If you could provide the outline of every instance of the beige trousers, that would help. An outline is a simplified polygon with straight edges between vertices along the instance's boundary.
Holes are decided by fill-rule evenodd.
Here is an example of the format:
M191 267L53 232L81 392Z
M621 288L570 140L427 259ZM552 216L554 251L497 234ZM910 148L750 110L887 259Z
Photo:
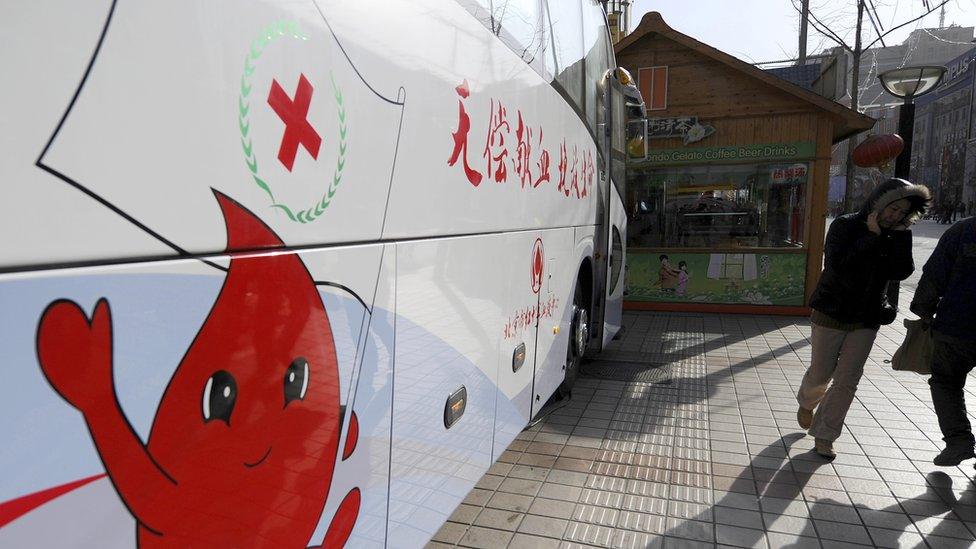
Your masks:
M816 408L809 434L817 438L833 441L840 437L846 416L854 398L857 386L863 374L863 369L877 334L877 329L863 329L848 331L824 327L814 324L812 328L812 357L811 364L804 376L796 398L800 407L812 410ZM828 390L828 382L833 381Z

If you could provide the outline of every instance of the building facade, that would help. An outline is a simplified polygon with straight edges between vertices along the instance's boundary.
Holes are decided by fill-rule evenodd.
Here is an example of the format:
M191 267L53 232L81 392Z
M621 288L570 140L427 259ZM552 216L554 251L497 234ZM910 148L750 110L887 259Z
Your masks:
M945 64L948 70L941 84L932 92L916 100L915 124L913 138L912 163L912 177L932 188L938 206L955 205L961 202L968 206L976 197L976 183L972 169L966 170L966 157L976 155L975 147L971 145L976 135L976 117L974 113L976 86L976 46Z

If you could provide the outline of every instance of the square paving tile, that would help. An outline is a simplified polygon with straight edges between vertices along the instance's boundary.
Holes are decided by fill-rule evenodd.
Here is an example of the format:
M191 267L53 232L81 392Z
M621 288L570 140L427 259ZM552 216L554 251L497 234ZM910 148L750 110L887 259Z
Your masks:
M539 536L561 539L570 521L563 519L554 519L547 517L533 515L529 515L525 517L517 528L518 532Z
M514 535L513 532L480 527L472 525L457 544L463 547L468 547L482 549L495 549L499 547L505 547Z
M506 510L485 508L475 520L474 525L489 528L511 531L515 531L525 515L519 512Z

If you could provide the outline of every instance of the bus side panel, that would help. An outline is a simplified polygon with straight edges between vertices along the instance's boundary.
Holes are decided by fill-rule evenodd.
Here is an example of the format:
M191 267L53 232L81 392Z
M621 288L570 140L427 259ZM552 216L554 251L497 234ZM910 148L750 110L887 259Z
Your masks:
M574 228L547 230L541 233L546 252L545 269L540 297L538 320L539 325L536 355L535 391L533 403L533 416L537 413L562 382L565 376L565 370L569 340L574 288L579 264L573 254L574 248Z
M425 544L449 516L491 464L497 387L498 350L505 320L498 297L505 292L504 259L511 254L504 235L444 239L397 244L397 291L396 348L393 414L392 469L390 499L389 544L395 547L416 547ZM466 394L463 415L448 429L445 414L449 397L463 389ZM509 405L502 398L498 404Z
M384 246L370 246L153 262L116 266L56 270L0 276L0 346L4 351L4 378L0 388L1 471L18 471L0 476L0 547L134 547L137 542L137 523L161 525L162 536L178 545L245 546L236 535L288 545L319 545L337 515L350 525L355 546L383 546L387 508L392 349L392 245L377 306L372 305ZM152 504L138 503L151 486L160 487ZM332 273L327 280L312 279L312 271ZM299 531L301 539L279 538ZM280 507L284 497L297 505Z

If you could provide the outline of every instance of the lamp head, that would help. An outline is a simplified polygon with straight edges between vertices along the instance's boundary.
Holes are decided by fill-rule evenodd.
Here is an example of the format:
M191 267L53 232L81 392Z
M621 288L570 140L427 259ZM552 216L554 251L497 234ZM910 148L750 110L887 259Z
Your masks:
M940 82L947 69L943 66L931 65L933 66L913 66L894 69L882 72L878 77L885 90L892 95L904 99L909 102L914 98L925 94L933 90Z

